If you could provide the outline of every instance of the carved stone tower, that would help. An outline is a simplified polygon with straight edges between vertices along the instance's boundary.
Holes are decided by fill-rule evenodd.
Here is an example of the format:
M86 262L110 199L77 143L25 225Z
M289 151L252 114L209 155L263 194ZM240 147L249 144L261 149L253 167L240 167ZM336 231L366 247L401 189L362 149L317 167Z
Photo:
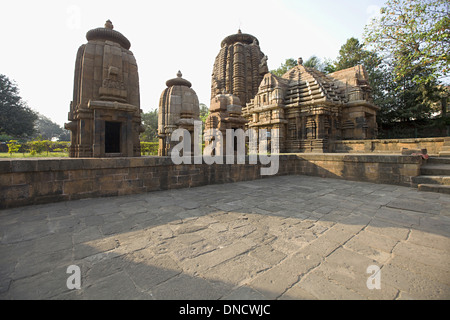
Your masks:
M166 81L167 88L162 92L159 105L158 118L158 131L159 143L158 156L170 156L170 153L177 141L173 142L171 140L172 133L177 129L186 129L192 137L191 144L194 142L194 121L198 121L201 123L200 117L199 102L196 92L191 87L191 83L187 80L183 79L180 70L176 78ZM193 150L193 144L190 149Z
M240 29L237 34L231 35L227 37L222 41L220 51L215 60L212 76L211 95L212 100L219 94L232 94L238 97L243 106L251 100L256 95L260 83L264 75L268 72L267 61L267 57L261 51L257 38L248 34L243 34Z
M140 156L140 145L139 134L142 133L138 69L133 53L129 50L131 45L128 39L120 33L114 30L112 23L108 20L103 28L97 28L89 31L86 35L88 42L80 47L77 54L75 68L73 101L71 103L68 117L70 122L65 124L65 128L71 131L71 138L70 157L125 157Z

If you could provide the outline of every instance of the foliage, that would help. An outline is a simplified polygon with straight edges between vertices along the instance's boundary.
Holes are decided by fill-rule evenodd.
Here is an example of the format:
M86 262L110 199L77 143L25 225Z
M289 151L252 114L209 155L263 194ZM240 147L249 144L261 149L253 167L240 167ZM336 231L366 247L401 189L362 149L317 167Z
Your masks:
M19 152L25 153L42 154L45 150L48 154L52 152L54 153L57 152L67 153L69 148L70 142L62 141L35 140L37 141L31 141L23 143L20 148Z
M370 50L356 38L351 38L340 48L339 55L333 63L335 71L345 69L359 65L363 65L368 73L369 83L372 89L372 96L375 104L381 108L378 114L377 121L381 124L403 121L412 121L430 118L433 111L433 105L439 99L437 82L433 81L425 83L417 83L415 80L418 73L430 72L423 68L417 68L412 72L399 79L395 73L396 65L402 62L400 60L388 59L384 59L375 52Z
M70 133L59 125L47 117L38 113L38 117L35 123L35 129L36 133L35 136L41 136L47 140L51 140L55 138L61 140L67 141L70 137Z
M61 158L68 157L68 153L62 152L49 152L48 155L44 153L44 154L37 155L35 151L34 153L23 153L25 154L18 153L11 156L9 154L5 153L0 153L0 158L45 158L54 157Z
M406 127L399 135L407 133L411 136L418 135L424 135L417 124L431 118L434 112L439 111L436 106L441 97L441 88L436 80L417 82L417 78L427 78L432 70L428 68L417 67L402 77L398 77L396 73L397 64L403 63L402 59L384 59L375 52L355 38L351 38L341 47L338 57L333 61L328 60L323 63L315 56L311 57L304 65L313 67L326 73L345 69L359 65L363 65L368 73L369 83L372 89L372 96L374 104L380 107L377 117L380 128L380 132L384 137L390 134L385 130L392 130L401 123L405 123ZM412 123L416 124L411 128L407 125Z
M14 153L18 152L21 146L18 142L17 140L10 140L8 144L7 142L8 150L8 152L11 156Z
M56 141L56 142L45 140L40 140L24 142L21 143L16 140L12 140L7 143L9 153L15 152L13 153L19 152L24 155L29 154L32 156L38 155L42 156L45 151L47 156L51 154L61 156L65 156L67 153L69 148L70 142L62 141Z
M430 69L418 67L401 77L398 77L396 73L396 65L402 62L398 60L391 60L384 64L384 70L381 76L376 83L376 87L372 84L377 94L375 102L381 109L378 115L378 123L389 123L408 122L418 120L430 119L436 110L436 102L440 101L441 88L436 80L431 78L427 81L419 82L415 79L419 77L424 78L429 77Z
M7 142L11 140L15 140L14 139L13 137L6 134L0 134L0 142Z
M204 132L206 123L206 121L210 113L210 111L208 107L204 104L202 103L201 102L199 106L200 108L200 118L202 122L202 132Z
M370 53L363 49L363 44L360 43L358 39L353 37L348 39L346 43L340 47L339 55L334 64L336 72L337 71L353 67L357 65L363 64Z
M15 137L30 137L34 132L34 121L38 118L35 112L29 108L19 95L19 90L16 84L11 81L4 75L0 73L0 132Z
M317 56L313 55L307 61L302 64L306 67L308 67L313 68L319 70L321 67L321 62L319 58Z
M376 52L368 50L357 38L352 37L346 41L347 42L340 47L339 55L332 64L335 72L337 71L353 67L359 65L363 65L368 74L369 82L372 89L372 95L375 105L380 106L384 112L384 107L388 102L392 102L392 97L388 96L392 93L393 87L393 83L391 77L391 69Z
M280 77L282 76L288 71L294 67L298 65L298 61L292 58L288 58L290 59L286 59L285 63L281 64L281 65L279 68L269 71L273 74Z
M157 132L158 128L158 110L155 109L155 110L147 112L142 114L142 126L143 126L145 130L141 135L141 138L140 136L141 141L150 142L154 142L158 141L158 136Z
M333 62L326 58L323 62L318 56L313 55L302 64L306 67L314 68L319 71L326 73L334 72L335 70L334 65L333 67ZM287 72L294 67L298 65L298 61L292 58L289 58L277 69L269 71L273 74L280 77L283 76Z
M141 141L140 145L141 147L141 154L144 155L158 155L158 151L159 143L157 142L145 142Z
M29 142L30 148L32 153L42 154L46 150L48 155L50 144L51 146L51 141L47 140L37 140Z
M448 0L388 0L381 10L381 16L375 19L366 27L364 36L366 44L371 45L374 51L381 53L384 59L394 60L393 72L396 81L400 81L404 78L413 75L411 80L420 84L434 82L448 75L450 62L450 19L449 10L450 6Z
M450 118L437 118L435 119L425 119L413 121L400 122L392 123L384 123L380 124L378 138L381 139L391 139L414 138L441 137L448 136L450 124Z
M325 62L322 62L321 59L314 55L307 60L302 64L306 67L310 67L322 72L327 73L328 73L329 63L326 59Z
M207 118L208 118L210 111L206 104L200 103L199 108L200 106L200 119L205 123Z

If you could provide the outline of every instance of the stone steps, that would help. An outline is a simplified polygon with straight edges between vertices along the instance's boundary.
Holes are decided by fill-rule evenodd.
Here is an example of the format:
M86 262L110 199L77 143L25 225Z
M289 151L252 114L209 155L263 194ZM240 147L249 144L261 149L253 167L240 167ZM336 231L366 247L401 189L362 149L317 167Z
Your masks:
M412 180L413 184L417 185L419 191L423 191L443 193L450 194L450 158L442 157L441 155L438 157L430 157L425 165L421 169L421 175L413 178Z
M439 153L439 157L450 157L450 147L446 147L444 146Z
M421 175L441 175L450 176L450 164L425 164L421 169Z
M450 176L434 176L420 175L422 176L414 177L412 181L418 185L421 184L433 184L446 185L450 185Z
M450 139L449 137L445 137L447 138L444 138L444 144L439 153L439 157L450 157Z
M431 157L427 160L427 164L434 164L438 165L443 164L443 165L448 164L450 164L450 157Z
M418 185L418 191L432 192L436 192L441 193L450 194L450 186L446 185L445 186L441 185L431 184L422 184Z

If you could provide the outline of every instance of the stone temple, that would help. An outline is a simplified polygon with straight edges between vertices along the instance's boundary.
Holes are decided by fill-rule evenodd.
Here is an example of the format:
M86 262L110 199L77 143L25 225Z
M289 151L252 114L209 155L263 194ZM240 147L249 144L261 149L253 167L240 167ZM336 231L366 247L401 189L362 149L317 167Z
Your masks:
M141 116L138 67L133 53L129 50L131 45L129 40L120 33L114 30L112 23L108 20L103 28L97 28L89 31L86 35L88 42L79 48L76 58L73 97L68 118L70 122L65 124L65 128L71 131L71 144L69 153L70 157L134 157L141 156L139 134L144 130L141 126Z
M158 133L159 141L158 156L169 156L174 146L178 144L178 141L172 141L171 137L173 132L178 129L185 129L190 133L190 137L194 137L194 121L200 121L200 113L198 96L195 91L191 88L192 84L187 80L182 78L182 73L179 71L176 78L166 81L167 88L162 92L159 104L158 119ZM195 139L191 138L191 150L194 150L193 145Z
M237 34L231 35L225 38L221 44L221 49L215 60L212 77L211 100L217 95L225 93L236 95L244 106L257 94L259 86L264 76L268 71L267 62L267 58L261 50L259 46L259 41L254 36L247 34L243 34L240 29Z
M225 38L221 44L221 49L215 60L212 76L210 113L205 126L206 130L216 129L222 133L222 147L226 150L226 129L244 129L247 122L242 113L242 108L257 94L259 86L264 76L268 71L267 62L267 58L261 50L259 46L259 41L254 36L247 34L243 34L240 29L237 34L231 35ZM206 140L205 145L211 144L211 141ZM205 139L210 138L205 133Z
M212 74L210 118L206 124L206 128L251 128L257 131L278 129L279 149L282 153L299 152L334 152L333 140L360 140L377 138L376 112L380 109L373 104L367 73L362 65L326 75L320 71L304 66L301 57L298 64L281 77L276 76L270 73L267 66L267 57L261 52L258 41L253 35L244 34L240 31L236 34L226 37L222 42L220 51L215 61ZM217 108L217 99L224 100L223 95L228 95L229 105L235 105L228 110L224 107ZM234 107L239 104L243 110ZM234 113L230 110L239 110ZM221 125L228 122L227 126Z

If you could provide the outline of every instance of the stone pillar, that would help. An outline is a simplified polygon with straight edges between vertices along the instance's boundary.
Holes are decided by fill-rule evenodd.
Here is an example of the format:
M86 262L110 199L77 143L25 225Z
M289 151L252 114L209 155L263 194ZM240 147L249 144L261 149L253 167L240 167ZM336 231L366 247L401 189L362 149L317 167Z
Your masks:
M94 138L93 153L93 157L101 157L103 153L104 155L105 149L104 151L105 145L104 147L105 139L105 122L98 116L99 110L94 110Z

